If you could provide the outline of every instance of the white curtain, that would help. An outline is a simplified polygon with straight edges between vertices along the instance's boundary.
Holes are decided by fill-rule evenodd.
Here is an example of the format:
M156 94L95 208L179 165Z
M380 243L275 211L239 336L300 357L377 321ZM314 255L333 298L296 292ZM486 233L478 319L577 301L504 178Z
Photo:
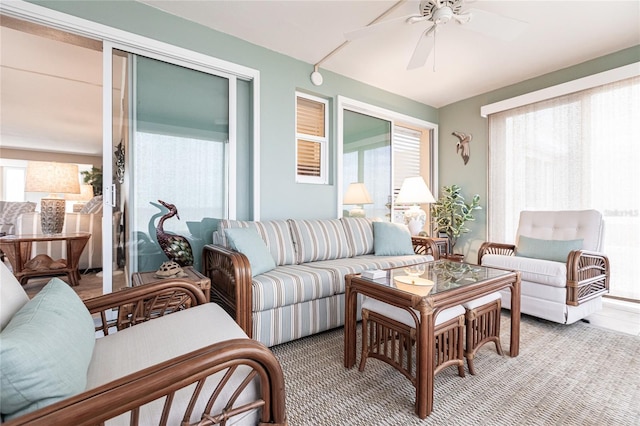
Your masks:
M592 208L601 211L605 218L605 234L604 251L609 256L612 268L611 294L627 298L640 299L640 286L635 285L635 263L640 256L640 76L549 100L494 114L489 116L489 190L488 195L489 241L513 243L520 210L567 210Z

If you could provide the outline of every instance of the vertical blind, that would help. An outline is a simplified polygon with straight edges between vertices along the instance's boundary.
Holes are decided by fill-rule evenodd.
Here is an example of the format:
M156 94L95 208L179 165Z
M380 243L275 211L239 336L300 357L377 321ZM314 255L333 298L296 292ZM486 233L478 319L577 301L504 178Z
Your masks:
M498 113L489 116L489 191L488 196L489 240L513 243L520 210L554 210L597 209L603 214L605 221L604 251L609 257L611 264L611 295L640 300L640 287L634 285L635 269L634 264L640 256L640 147L638 139L640 132L640 76Z

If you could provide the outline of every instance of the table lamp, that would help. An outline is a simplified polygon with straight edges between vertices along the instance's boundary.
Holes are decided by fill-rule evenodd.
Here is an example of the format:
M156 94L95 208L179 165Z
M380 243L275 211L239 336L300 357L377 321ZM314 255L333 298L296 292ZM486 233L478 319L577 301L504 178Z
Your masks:
M65 200L57 194L80 194L80 188L78 166L74 164L33 161L27 163L25 192L49 192L48 196L41 199L41 226L43 234L54 234L61 233L64 224L65 212Z
M68 201L76 201L73 206L73 212L79 212L86 203L94 197L93 186L88 184L80 184L80 194L66 194L64 198Z
M355 183L350 183L344 196L343 204L348 205L354 205L356 206L349 211L349 217L365 217L365 212L362 205L367 204L373 204L373 202L364 184L365 183L353 182Z
M424 179L420 176L405 178L395 203L398 204L412 204L404 214L405 224L408 226L412 236L417 235L422 231L425 225L427 216L425 211L420 208L419 204L435 203L436 201L426 184Z

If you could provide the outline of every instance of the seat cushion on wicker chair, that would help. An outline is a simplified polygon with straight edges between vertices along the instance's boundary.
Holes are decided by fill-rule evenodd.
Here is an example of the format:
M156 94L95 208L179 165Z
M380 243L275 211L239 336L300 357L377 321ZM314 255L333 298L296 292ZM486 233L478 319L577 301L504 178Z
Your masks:
M566 283L567 271L565 263L547 260L513 256L509 256L493 254L488 254L482 257L482 266L503 268L513 270L521 271L521 280L538 283L555 287L566 287Z
M501 292L495 292L490 294L473 300L469 302L463 303L462 305L465 309L470 310L475 309L481 306L488 304L497 300L501 299Z
M152 320L101 338L96 341L92 362L87 375L87 389L91 389L129 374L221 341L239 338L247 338L247 336L232 318L220 307L212 302ZM191 392L177 391L167 424L181 424L181 417ZM157 416L162 410L162 399L143 406L140 413L140 424L159 424ZM227 403L232 392L245 377L247 370L240 367L234 374L219 400ZM220 382L223 372L212 376L207 379L202 395L210 395L209 391ZM253 401L258 394L257 386L249 386L240 397L238 401ZM257 418L238 417L233 419L234 424L257 424ZM128 414L117 418L106 424L129 424ZM207 402L198 401L198 408ZM190 419L193 423L201 419ZM196 409L194 413L203 412Z
M415 322L411 314L406 310L370 297L363 297L362 309L366 309L377 313L386 317L402 323L411 327L415 327ZM461 304L453 307L443 310L436 316L435 327L452 319L465 314L465 310ZM414 310L419 320L420 318L420 311Z

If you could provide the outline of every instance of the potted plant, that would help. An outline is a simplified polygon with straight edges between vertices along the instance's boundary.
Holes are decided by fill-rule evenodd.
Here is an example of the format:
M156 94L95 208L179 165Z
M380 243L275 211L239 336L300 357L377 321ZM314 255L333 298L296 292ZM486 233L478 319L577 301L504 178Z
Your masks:
M83 176L83 180L85 184L93 185L94 196L101 195L102 193L102 185L103 179L102 170L96 167L92 167L90 171L82 171L81 174Z
M461 187L455 184L450 186L443 186L442 193L436 203L432 204L431 215L434 230L439 234L445 234L449 241L449 255L453 254L453 250L459 238L462 234L470 232L469 228L465 227L466 221L474 221L473 211L483 208L479 204L480 196L477 194L473 196L471 203L465 203L464 197L461 193Z

